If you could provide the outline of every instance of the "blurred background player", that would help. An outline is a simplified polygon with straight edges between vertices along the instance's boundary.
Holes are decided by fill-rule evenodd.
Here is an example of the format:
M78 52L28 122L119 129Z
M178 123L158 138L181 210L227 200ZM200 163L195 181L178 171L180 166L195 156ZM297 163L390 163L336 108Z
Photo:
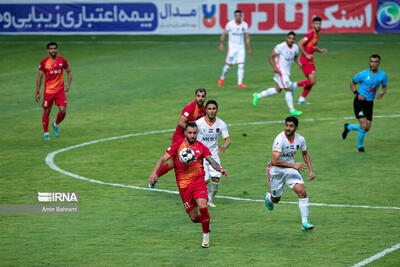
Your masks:
M234 13L234 19L230 21L226 24L225 29L220 38L219 51L222 52L224 51L224 42L226 34L228 33L228 47L226 60L226 64L224 65L220 79L218 82L219 87L223 85L226 73L228 72L232 64L238 64L238 70L237 74L238 78L237 86L239 87L246 88L247 86L243 84L244 70L245 57L246 51L244 42L244 38L246 38L246 44L247 42L249 56L253 55L252 54L252 50L248 28L248 24L243 20L243 14L241 10L236 10Z
M309 104L311 103L306 101L306 97L310 92L312 87L316 82L316 76L315 74L316 70L314 62L314 53L315 51L323 54L327 54L327 49L320 49L317 47L319 35L319 32L321 28L321 17L314 17L312 21L312 29L300 40L298 44L299 48L302 53L301 58L302 69L305 76L308 79L303 81L293 83L292 86L293 91L298 87L304 87L302 94L298 100L298 104Z
M229 176L226 170L221 168L219 164L213 159L209 150L205 145L197 141L198 129L195 122L190 122L186 124L185 135L185 139L175 143L167 149L164 155L158 160L152 173L149 178L149 183L153 184L158 180L157 172L165 162L170 158L174 160L176 181L184 206L191 220L196 223L201 222L203 231L202 247L207 248L209 247L209 233L210 217L207 206L208 195L204 177L203 159L206 159L213 168L218 170L226 176ZM195 160L187 165L180 161L179 155L180 151L189 147L195 154Z
M295 43L296 34L292 31L287 34L286 41L275 46L268 58L271 65L272 65L274 74L275 88L269 88L259 93L253 93L253 105L256 106L259 99L265 97L266 97L281 93L281 89L285 89L285 99L287 103L291 116L300 116L303 112L294 109L293 100L293 93L291 88L290 73L290 69L294 60L298 65L300 69L301 65L298 58L299 49ZM273 57L275 57L275 62L273 58Z
M45 76L43 102L42 106L44 110L42 121L44 132L44 139L49 140L50 138L48 130L50 112L54 102L59 107L59 111L57 115L56 121L52 123L55 137L58 137L58 125L65 119L67 102L65 94L69 90L72 80L72 73L66 60L62 57L57 55L58 51L58 47L56 42L51 42L47 44L47 49L49 56L41 61L39 67L39 72L36 85L36 90L35 101L40 102L40 90L44 74ZM64 69L68 75L68 83L64 86Z
M207 93L205 88L199 88L195 90L195 101L192 102L185 106L183 110L179 119L178 124L172 138L172 144L181 141L185 139L184 129L185 129L188 122L195 121L205 115L205 108L204 103L206 99L206 95ZM157 177L162 176L170 170L174 168L174 164L172 159L172 161L165 163L160 169L157 173ZM155 184L149 184L150 187L153 188Z
M218 110L218 103L214 100L208 100L206 106L206 116L203 117L196 121L199 131L198 138L197 140L207 146L212 154L212 158L220 165L219 150L224 153L227 148L230 144L229 131L228 133L227 125L220 119L216 117ZM211 183L209 187L208 194L208 206L212 207L216 207L213 200L218 191L219 186L220 182L221 173L210 165L208 161L204 160L205 180L207 184L211 176ZM224 145L220 145L218 150L218 139L220 135L225 141Z
M292 116L285 119L285 130L276 137L273 144L272 151L271 160L268 164L267 171L267 175L270 191L265 194L265 205L269 210L273 210L274 206L273 203L278 203L284 191L284 184L296 192L299 198L299 205L302 221L302 230L312 230L314 226L308 221L309 209L309 202L302 177L299 172L305 171L307 165L309 172L309 176L308 181L314 180L315 176L311 163L310 157L306 147L306 142L303 136L296 133L298 126L298 119ZM299 149L301 150L305 164L301 162L294 163L294 158L296 153Z
M381 99L387 90L387 77L385 72L378 69L380 62L380 55L374 54L369 57L369 69L363 71L354 76L350 84L350 88L355 95L353 105L355 116L359 121L359 124L351 124L345 123L342 138L346 139L347 135L350 130L354 130L358 131L358 152L365 152L363 143L366 132L370 129L373 115L373 102L380 85L382 85L382 91L377 95L377 99ZM357 92L356 84L360 84Z

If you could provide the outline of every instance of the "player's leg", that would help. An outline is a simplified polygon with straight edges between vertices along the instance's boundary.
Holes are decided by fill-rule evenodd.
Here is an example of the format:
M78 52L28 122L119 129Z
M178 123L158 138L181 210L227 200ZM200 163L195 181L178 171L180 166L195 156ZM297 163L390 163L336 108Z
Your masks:
M243 81L245 70L244 72L245 58L245 52L246 54L245 48L240 48L237 53L236 58L236 62L238 62L238 66L237 75L238 79L237 86L242 88L246 88L247 87L244 83L243 85Z
M278 171L271 169L270 163L269 162L267 169L267 177L269 186L269 190L270 192L265 193L264 197L265 201L265 205L268 210L273 210L274 208L274 203L278 203L280 200L281 196L285 190L284 187L284 182L282 174Z
M256 106L260 98L266 97L278 94L281 92L281 88L284 88L279 74L275 73L274 76L273 80L275 81L275 88L268 88L264 90L259 93L253 93L253 106Z
M42 106L43 110L42 120L42 124L44 132L44 139L46 140L50 140L49 131L48 133L49 118L52 106L53 106L54 99L54 95L52 95L44 93Z
M293 100L293 93L291 88L285 88L285 100L289 109L290 115L293 116L299 116L304 112L295 109L294 107Z
M304 86L304 88L302 94L299 98L298 100L298 104L310 104L310 102L307 102L306 99L312 88L312 86L316 84L315 65L313 64L306 64L302 66L302 69L304 74L307 78L309 82L305 81L303 81L304 83L299 82L301 83L300 84ZM292 86L295 88L296 83ZM297 87L299 84L299 83L297 83Z
M208 192L208 196L209 200L207 204L211 207L216 207L216 205L214 203L214 199L218 191L219 186L220 182L220 178L218 177L212 177L210 185Z
M207 206L207 198L203 198L199 197L201 198L196 198L195 200L200 212L200 219L202 226L203 233L202 246L204 248L208 248L210 244L209 240L210 224L210 215Z
M58 137L58 126L64 119L66 115L66 110L67 102L64 89L63 91L59 91L55 96L55 103L59 108L59 112L57 113L57 117L55 122L52 123L53 128L55 136Z
M223 85L225 77L227 73L230 69L234 61L235 51L234 49L230 49L228 46L227 56L226 57L225 64L222 70L222 73L218 82L218 85L219 87Z

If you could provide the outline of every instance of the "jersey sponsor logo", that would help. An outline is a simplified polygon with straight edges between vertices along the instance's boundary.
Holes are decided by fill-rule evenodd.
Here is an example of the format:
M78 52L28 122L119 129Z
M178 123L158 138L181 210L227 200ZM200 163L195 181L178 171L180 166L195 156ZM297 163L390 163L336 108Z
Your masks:
M184 112L184 116L189 116L189 113L188 112Z
M358 114L358 116L364 116L363 110L362 112L361 110Z
M281 154L282 157L294 157L294 156L296 153L296 151L292 151L290 152Z
M211 136L207 137L209 136L203 136L202 141L210 142L215 141L219 140L218 139L218 137Z
M216 132L219 133L220 131L219 127L218 129L217 127Z

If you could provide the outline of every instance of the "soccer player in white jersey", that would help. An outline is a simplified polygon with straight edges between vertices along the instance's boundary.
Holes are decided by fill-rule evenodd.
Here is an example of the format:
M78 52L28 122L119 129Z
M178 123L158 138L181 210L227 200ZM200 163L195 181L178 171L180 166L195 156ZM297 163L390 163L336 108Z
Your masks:
M224 65L220 79L218 82L219 87L223 85L226 73L228 72L232 64L238 64L238 70L237 74L238 78L237 86L239 87L246 88L247 86L243 84L244 71L245 55L246 51L244 42L244 38L246 38L246 44L247 42L249 56L252 56L252 50L249 33L248 26L246 22L242 20L243 14L241 10L236 10L234 13L234 19L230 21L226 24L225 29L220 38L219 51L222 52L224 51L224 45L223 45L227 32L229 35L228 48L226 60L226 64Z
M228 131L227 126L222 120L216 117L218 110L218 103L214 100L209 100L206 104L206 115L196 121L199 131L197 139L199 141L208 147L211 153L214 160L220 164L219 151L225 152L225 151L230 144L230 140ZM208 192L208 206L212 207L216 207L213 201L214 198L217 193L219 186L221 174L218 170L215 170L206 160L202 163L204 164L205 178L207 184L211 176L211 183ZM225 142L223 145L218 146L218 139L220 135L224 138Z
M287 34L286 41L279 44L275 46L275 47L269 56L269 61L273 68L274 76L273 80L275 81L275 88L269 88L259 93L253 93L253 105L256 106L260 98L271 96L280 93L283 88L285 91L285 99L287 103L291 116L299 116L304 112L295 110L293 103L293 92L291 88L290 71L293 62L294 60L301 69L301 64L298 57L299 49L295 42L296 34L292 31ZM273 59L275 56L275 60Z
M273 210L274 206L273 203L278 203L284 191L284 184L296 192L299 198L299 205L302 221L302 230L311 230L315 227L308 221L309 209L309 202L302 177L299 172L305 171L307 166L309 170L309 176L308 181L314 180L315 176L311 163L311 159L307 150L306 143L304 137L296 133L298 126L298 119L293 116L285 118L285 130L282 132L275 138L272 150L271 160L268 164L267 171L267 175L270 191L265 194L265 205L269 210ZM301 150L305 164L302 162L295 163L294 157L298 149Z

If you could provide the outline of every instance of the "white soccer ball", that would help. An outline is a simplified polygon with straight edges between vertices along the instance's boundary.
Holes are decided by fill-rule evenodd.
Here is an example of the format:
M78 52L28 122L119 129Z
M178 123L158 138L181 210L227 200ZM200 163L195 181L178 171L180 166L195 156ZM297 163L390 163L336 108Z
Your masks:
M180 161L184 164L188 164L192 163L195 159L195 154L193 150L189 148L183 148L179 153L179 157Z

